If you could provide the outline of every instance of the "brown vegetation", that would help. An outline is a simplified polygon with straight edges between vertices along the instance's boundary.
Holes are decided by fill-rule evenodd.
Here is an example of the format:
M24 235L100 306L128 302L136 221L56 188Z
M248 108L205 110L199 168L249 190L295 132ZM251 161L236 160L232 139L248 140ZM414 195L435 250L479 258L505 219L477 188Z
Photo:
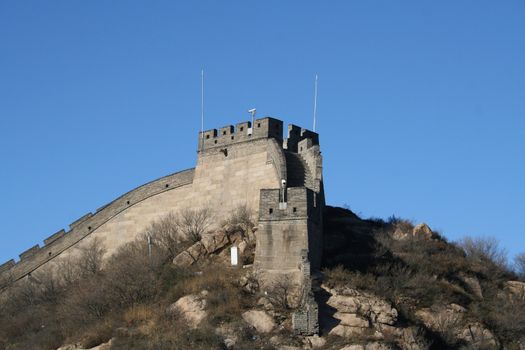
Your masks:
M412 232L413 226L411 222L393 217L387 222L380 220L361 220L352 213L336 208L328 208L329 214L325 223L325 239L338 241L337 247L328 245L325 251L326 283L330 286L345 286L369 292L391 302L400 311L401 321L409 324L422 325L415 313L418 309L456 304L467 308L465 319L461 321L453 317L440 319L433 336L433 347L459 348L466 345L453 332L470 320L477 320L493 332L501 343L510 349L517 348L517 340L525 334L525 300L521 298L510 298L508 293L503 292L505 282L517 278L507 265L506 253L494 238L465 238L458 244L448 242L438 234L432 240L406 234L403 239L395 238L398 232Z

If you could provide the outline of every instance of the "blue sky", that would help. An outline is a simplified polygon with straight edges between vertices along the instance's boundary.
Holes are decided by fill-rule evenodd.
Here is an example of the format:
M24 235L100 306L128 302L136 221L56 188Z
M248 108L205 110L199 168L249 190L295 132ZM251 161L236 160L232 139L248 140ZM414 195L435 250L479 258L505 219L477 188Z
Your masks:
M525 211L525 3L521 1L290 1L51 1L0 1L0 195L0 261L7 261L88 212L145 182L195 165L200 111L200 69L206 69L205 128L214 128L248 119L248 108L256 107L260 115L269 115L303 126L311 127L314 75L319 73L318 127L324 158L325 188L329 205L347 205L362 216L388 217L393 214L428 224L453 240L465 235L497 237L512 255L525 249L525 229L522 223Z

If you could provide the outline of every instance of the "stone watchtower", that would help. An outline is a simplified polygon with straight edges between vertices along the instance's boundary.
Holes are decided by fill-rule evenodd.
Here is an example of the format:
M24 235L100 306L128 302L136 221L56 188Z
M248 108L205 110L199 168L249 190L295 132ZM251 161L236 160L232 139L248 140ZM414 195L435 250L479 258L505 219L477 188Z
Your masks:
M255 267L261 275L263 288L265 284L270 285L284 278L297 286L296 292L299 307L293 316L293 328L297 333L306 334L318 333L318 308L313 295L311 283L312 273L320 269L322 246L322 211L325 204L322 177L322 158L319 146L318 134L289 124L288 131L288 138L283 141L282 153L286 164L286 173L279 189L261 189L259 212L259 229L257 233L257 241L255 259Z
M256 166L239 159L238 154L245 152L254 152L262 146L266 151L267 164L272 164L279 182L260 187L260 194L249 199L258 212L258 230L254 265L259 277L262 289L271 289L272 285L283 279L290 283L290 288L298 308L293 317L294 331L303 334L313 334L318 332L318 312L311 288L311 274L319 269L322 249L322 212L324 205L324 196L322 178L322 158L319 146L318 134L294 125L288 125L287 138L283 138L283 121L271 118L262 118L254 121L253 125L249 122L238 123L236 127L230 126L205 131L199 134L199 159L197 169L206 168L205 163L212 163L215 168L220 163L236 172ZM240 185L222 195L231 199L236 198L235 191ZM246 175L250 177L260 176L255 168ZM223 163L229 156L240 161L232 161L227 165Z

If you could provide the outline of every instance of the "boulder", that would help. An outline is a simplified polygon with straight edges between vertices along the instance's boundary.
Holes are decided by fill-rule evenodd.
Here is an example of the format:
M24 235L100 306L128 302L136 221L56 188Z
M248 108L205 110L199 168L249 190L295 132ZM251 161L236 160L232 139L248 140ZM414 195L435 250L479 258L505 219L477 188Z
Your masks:
M57 350L77 350L81 349L81 345L79 344L66 344L68 345L64 345L58 348Z
M225 340L223 340L224 348L229 349L235 349L235 345L237 344L239 331L233 324L229 323L222 323L217 329L216 327L215 333Z
M423 323L427 328L443 336L453 338L450 340L461 341L467 343L476 348L494 347L498 347L498 342L492 332L480 323L472 323L465 325L466 320L464 316L466 309L458 304L451 304L445 307L441 306L436 306L429 309L422 309L417 311L416 315Z
M505 290L511 295L519 299L525 299L525 282L515 281L507 281L505 284Z
M392 346L382 342L372 342L370 343L365 344L367 345L357 344L347 345L339 350L386 350L395 349Z
M435 238L435 235L428 225L424 224L426 223L422 223L420 224L419 224L413 228L412 234L414 237L429 240Z
M106 343L101 344L97 346L87 349L83 348L80 344L71 344L65 345L57 349L58 350L109 350L111 347L112 339Z
M368 320L364 319L364 318L352 313L348 313L336 312L333 317L339 320L341 325L352 327L368 328L370 325Z
M235 348L236 341L230 338L226 338L223 343L224 343L225 348L229 350Z
M473 294L477 297L481 299L483 298L482 289L478 279L476 277L467 275L462 273L458 273L460 274L457 274L457 278L464 284L469 292Z
M206 249L205 249L203 244L201 242L197 242L187 249L186 252L196 261L197 261L207 253Z
M322 314L324 318L322 321L326 326L325 330L328 334L350 339L357 337L375 340L384 339L383 330L386 327L396 328L392 326L397 322L398 314L397 310L392 307L390 303L374 295L346 287L344 288L330 289L325 284L320 287L325 290L329 296L326 302L327 308Z
M355 344L351 345L347 345L340 349L341 350L365 350L365 346L363 345L358 344Z
M362 336L368 333L369 329L368 328L356 327L344 326L346 325L339 324L330 330L328 334L331 335L335 335L344 338L353 338L357 336Z
M250 325L259 333L268 333L272 331L276 326L275 322L271 316L264 311L256 310L251 310L242 314L243 319Z
M173 304L169 306L167 310L168 314L174 314L178 313L188 321L188 326L193 329L196 329L205 318L207 314L205 310L206 306L206 301L203 297L206 293L199 295L189 295L182 297Z
M395 349L393 346L382 342L371 342L373 343L368 343L365 348L365 350L391 350Z
M230 243L228 236L225 231L217 231L216 233L203 235L201 239L201 243L204 248L208 254L214 253L220 250Z
M449 331L453 329L457 329L461 326L463 319L464 308L456 304L452 304L446 307L440 306L436 306L432 308L426 308L416 311L416 315L426 327L435 332L440 333L446 330Z
M500 345L492 332L479 323L473 323L468 325L462 330L458 336L458 338L472 345L477 348L486 348L489 346L496 348Z
M309 336L305 338L305 345L311 348L315 349L324 347L326 343L326 339L317 335L312 335L314 336Z
M193 264L195 261L189 253L185 251L183 251L174 258L173 263L175 265L179 267L187 267Z
M240 242L238 246L239 252L242 255L246 250L248 246L248 243L244 240Z
M404 231L400 228L398 228L400 227L396 228L392 236L393 239L398 240L402 240L406 239L409 235L408 233Z
M396 309L391 306L388 302L373 295L366 293L359 292L353 289L348 288L336 291L323 286L331 295L326 304L336 309L337 311L335 318L341 319L341 314L353 314L357 317L369 321L372 326L377 323L392 325L397 321L398 313Z

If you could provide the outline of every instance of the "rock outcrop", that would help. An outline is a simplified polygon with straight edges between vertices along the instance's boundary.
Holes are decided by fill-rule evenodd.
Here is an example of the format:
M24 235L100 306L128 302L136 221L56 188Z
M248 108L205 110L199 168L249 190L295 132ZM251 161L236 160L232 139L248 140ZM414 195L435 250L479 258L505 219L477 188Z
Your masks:
M447 340L455 342L463 342L477 348L490 346L496 348L499 344L493 333L479 322L469 322L465 315L467 310L462 306L455 304L451 304L445 307L443 306L435 306L431 308L418 310L416 315L423 323L429 329L439 334Z
M258 310L251 310L242 314L243 319L259 333L268 333L272 331L276 326L274 319L264 311Z
M251 245L250 237L254 234L245 234L242 228L235 226L231 226L224 229L204 234L200 240L176 256L173 261L174 265L181 267L188 267L200 261L209 256L225 253L226 248L232 245L238 245L240 254L248 254L247 250ZM223 254L226 262L228 254Z
M205 298L208 292L204 291L197 295L192 294L183 297L178 300L167 309L168 314L180 314L187 322L188 327L196 329L200 324L207 316L206 307L207 304Z
M392 326L396 323L398 315L398 311L387 302L375 296L349 288L339 289L331 289L323 285L322 287L329 296L326 302L327 307L322 312L323 323L329 327L326 330L329 334L349 338L356 335L367 333L379 339L382 338L381 329L382 325Z

